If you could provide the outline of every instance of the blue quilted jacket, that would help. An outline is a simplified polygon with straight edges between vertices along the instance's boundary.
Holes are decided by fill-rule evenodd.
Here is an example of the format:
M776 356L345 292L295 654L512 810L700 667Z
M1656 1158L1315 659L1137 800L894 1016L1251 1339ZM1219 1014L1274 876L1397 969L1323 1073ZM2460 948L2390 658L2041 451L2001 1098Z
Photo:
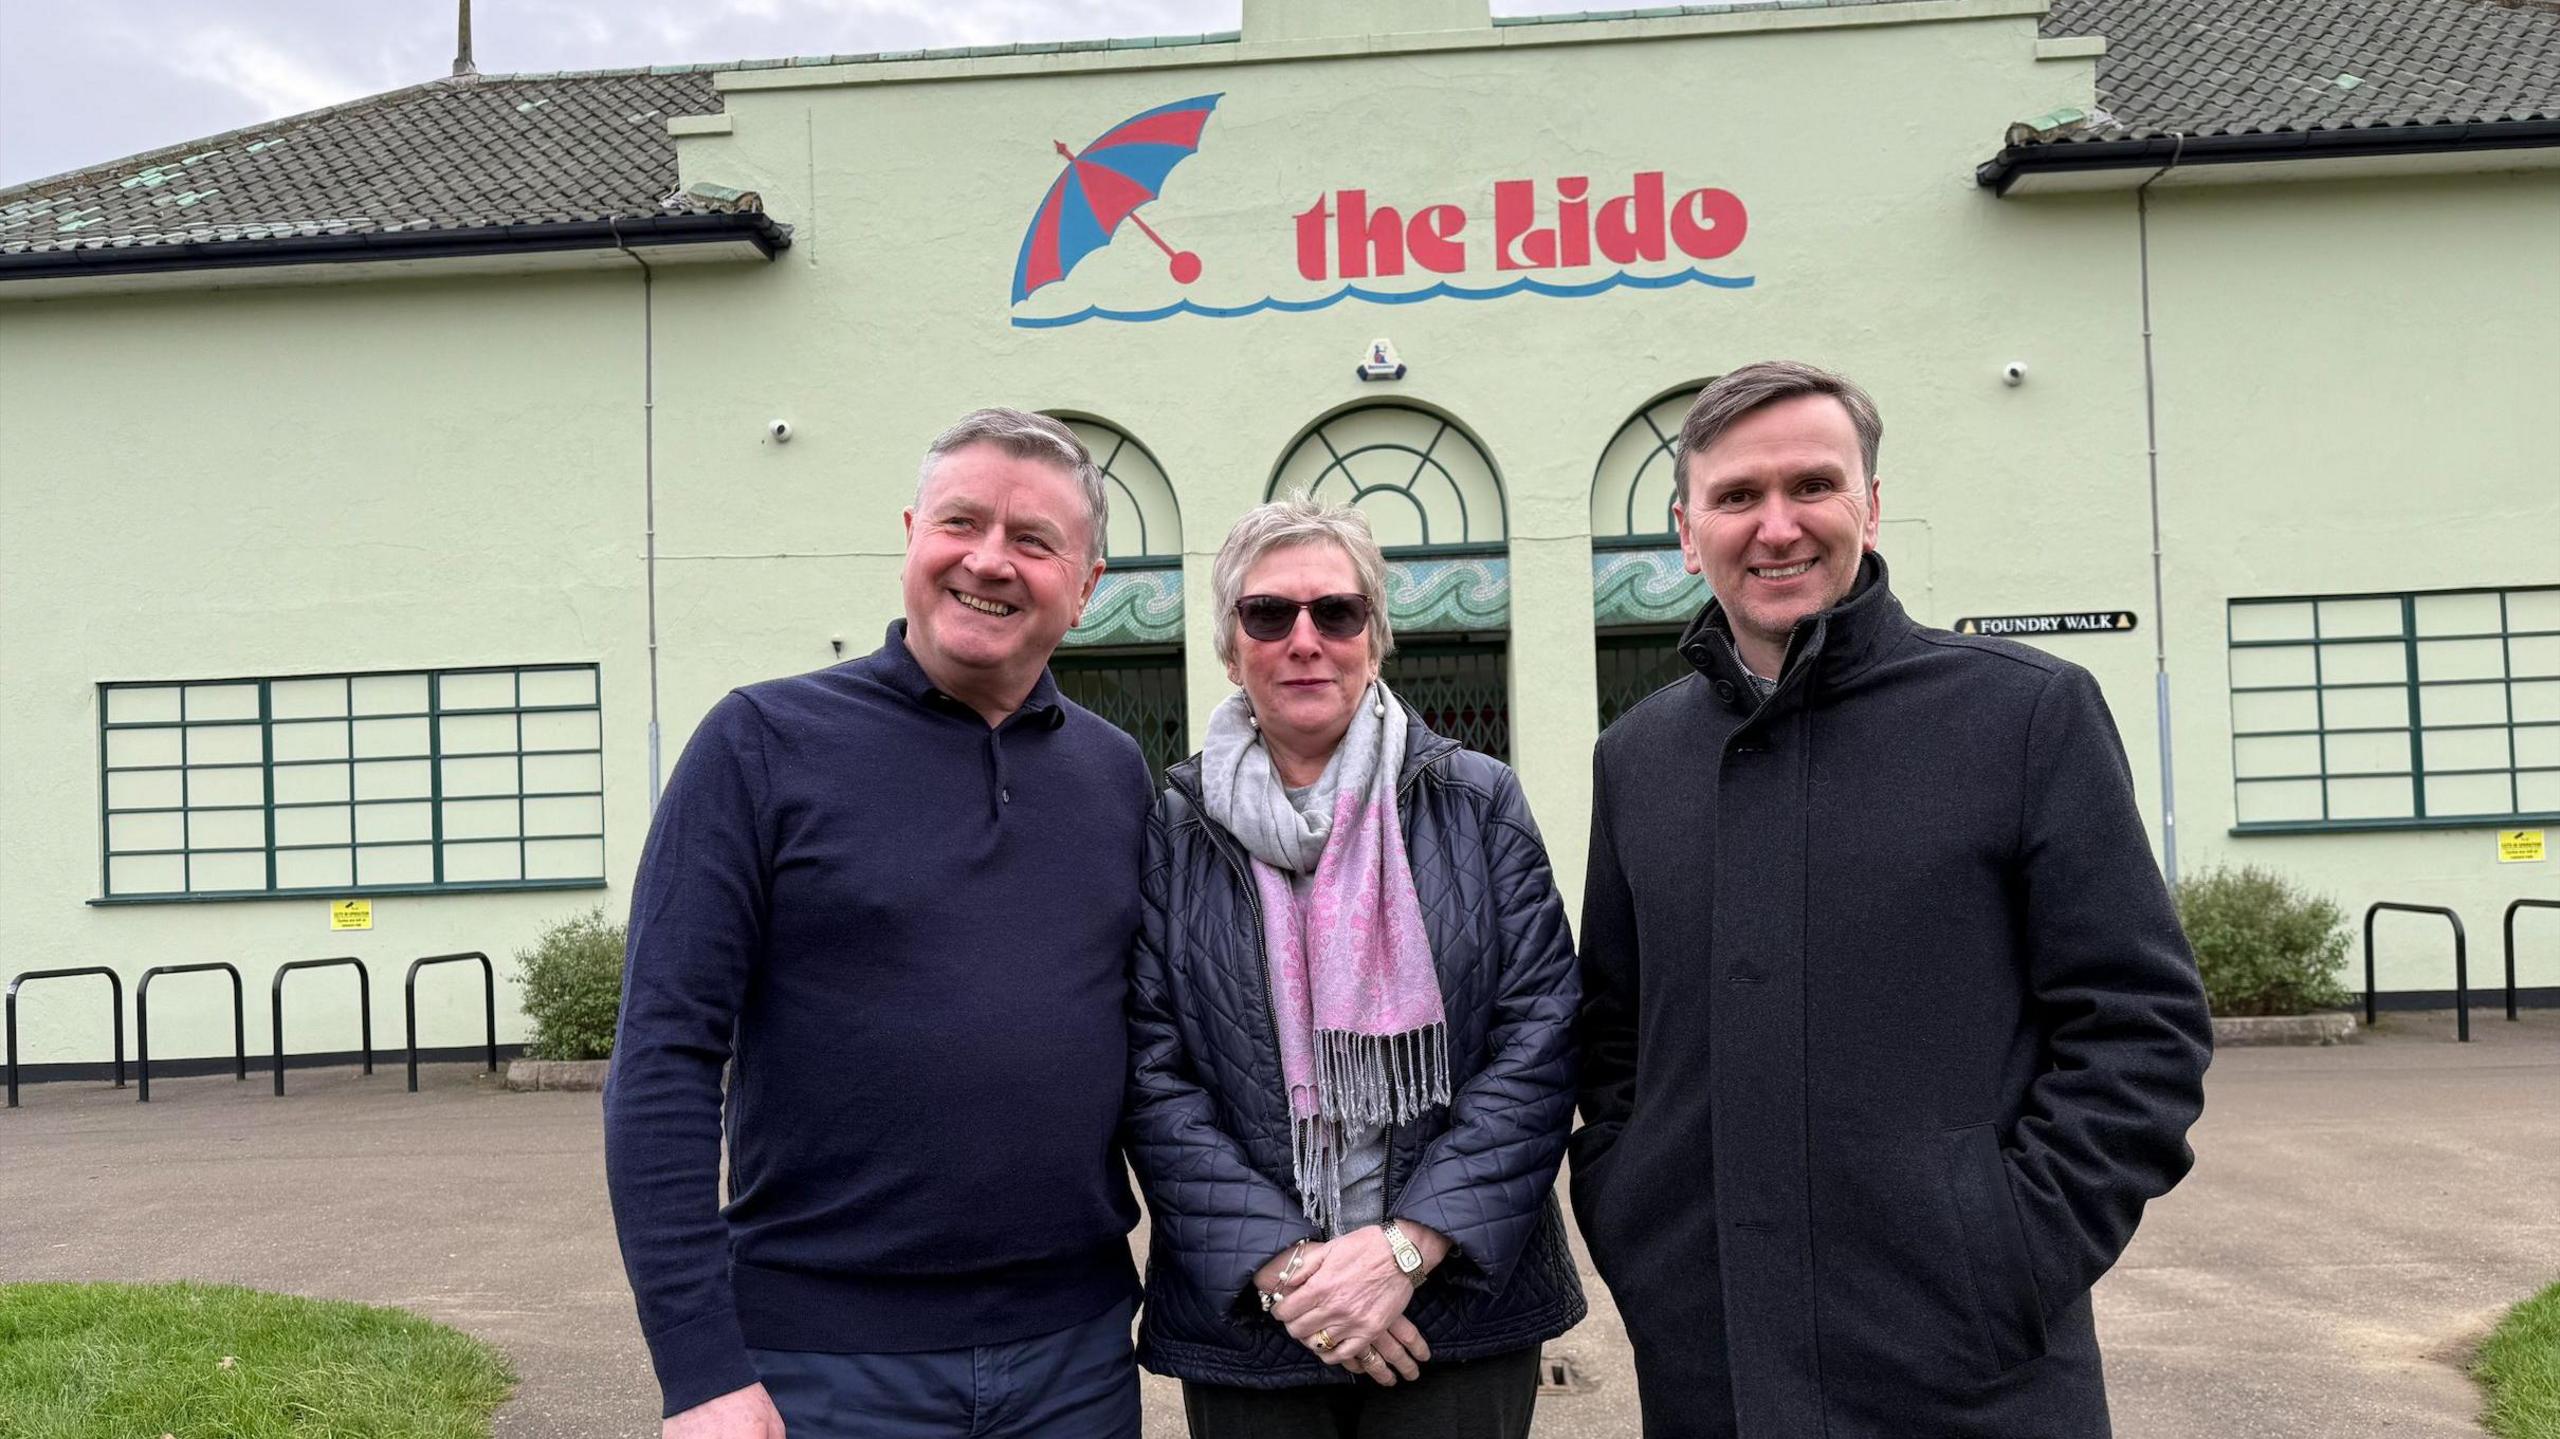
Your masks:
M1553 1190L1573 1106L1572 1022L1579 996L1572 944L1543 845L1510 768L1430 732L1414 718L1399 789L1400 818L1448 1015L1453 1103L1391 1130L1386 1178L1390 1214L1447 1234L1457 1246L1406 1309L1439 1360L1479 1358L1531 1346L1571 1328L1586 1312ZM1241 844L1205 815L1195 758L1173 768L1148 827L1131 1006L1133 1076L1125 1140L1152 1222L1138 1358L1152 1371L1194 1381L1267 1388L1353 1380L1318 1360L1258 1308L1250 1278L1267 1259L1315 1231L1298 1202L1258 905Z

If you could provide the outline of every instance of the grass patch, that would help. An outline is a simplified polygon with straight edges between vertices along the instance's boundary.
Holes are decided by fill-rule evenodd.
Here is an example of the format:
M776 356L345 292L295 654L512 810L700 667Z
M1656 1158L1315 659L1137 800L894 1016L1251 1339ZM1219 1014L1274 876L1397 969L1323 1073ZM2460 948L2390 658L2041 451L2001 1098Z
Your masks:
M2560 1282L2512 1309L2481 1348L2471 1371L2488 1392L2482 1422L2499 1439L2560 1439Z
M236 1287L183 1284L0 1284L0 1439L346 1439L487 1439L491 1411L511 1393L516 1377L495 1350L477 1340L402 1311L265 1293Z

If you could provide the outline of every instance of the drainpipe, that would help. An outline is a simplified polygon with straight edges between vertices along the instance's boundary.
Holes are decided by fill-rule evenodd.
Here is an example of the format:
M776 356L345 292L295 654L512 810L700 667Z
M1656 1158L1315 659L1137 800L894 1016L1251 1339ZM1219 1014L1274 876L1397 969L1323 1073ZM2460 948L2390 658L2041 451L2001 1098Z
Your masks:
M615 223L611 229L616 245L638 265L643 276L644 467L644 587L646 606L646 647L648 667L649 718L647 732L650 812L653 818L662 793L662 745L656 577L657 553L654 496L654 339L653 268L623 241Z
M2187 138L2180 132L2168 161L2136 189L2142 344L2143 355L2154 614L2156 718L2163 825L2163 872L2173 893L2179 880L2171 716L2171 688L2166 656L2166 622L2153 329L2148 244L2148 188L2177 166Z

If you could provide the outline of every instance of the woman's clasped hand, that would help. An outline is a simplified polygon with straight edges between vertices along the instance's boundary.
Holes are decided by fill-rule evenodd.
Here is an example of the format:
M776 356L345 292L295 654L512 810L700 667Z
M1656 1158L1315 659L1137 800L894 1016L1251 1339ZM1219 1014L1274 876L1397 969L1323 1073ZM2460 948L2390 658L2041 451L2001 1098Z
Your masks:
M1387 1385L1418 1378L1430 1355L1429 1344L1404 1312L1417 1284L1399 1269L1382 1226L1367 1226L1326 1243L1308 1241L1274 1257L1254 1278L1266 1311L1296 1339L1325 1361ZM1448 1246L1438 1235L1408 1224L1407 1230L1429 1266Z

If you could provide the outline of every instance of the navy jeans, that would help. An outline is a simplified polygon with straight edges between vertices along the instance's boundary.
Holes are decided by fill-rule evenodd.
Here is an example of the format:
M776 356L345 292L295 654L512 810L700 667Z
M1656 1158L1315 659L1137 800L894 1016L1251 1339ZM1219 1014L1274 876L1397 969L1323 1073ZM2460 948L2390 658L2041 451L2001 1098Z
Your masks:
M1123 1300L1092 1320L1053 1333L1000 1344L925 1353L859 1354L750 1350L751 1359L784 1420L790 1439L1053 1439L1140 1439L1139 1384L1130 1341L1135 1300Z

